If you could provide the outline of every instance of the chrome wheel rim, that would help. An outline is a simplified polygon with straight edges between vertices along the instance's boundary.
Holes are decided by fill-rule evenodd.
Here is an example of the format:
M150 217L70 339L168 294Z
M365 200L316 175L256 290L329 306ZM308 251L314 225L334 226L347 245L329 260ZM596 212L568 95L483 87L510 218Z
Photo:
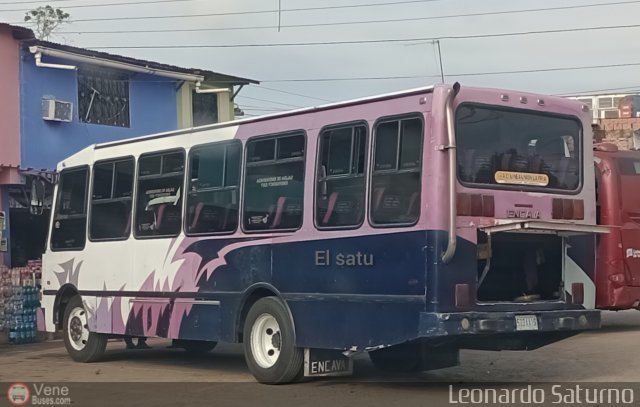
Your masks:
M279 325L276 319L272 315L264 313L260 315L253 324L251 331L251 348L254 360L262 368L267 369L273 367L276 363L281 352L282 342L282 337Z
M70 344L76 351L81 351L86 347L89 336L89 332L86 313L84 309L80 307L76 307L71 312L68 319L67 333Z

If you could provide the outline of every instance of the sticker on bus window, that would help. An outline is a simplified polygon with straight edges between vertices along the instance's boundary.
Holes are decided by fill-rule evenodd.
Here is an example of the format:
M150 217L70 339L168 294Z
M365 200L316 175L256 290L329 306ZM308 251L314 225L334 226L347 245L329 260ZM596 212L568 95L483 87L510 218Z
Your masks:
M545 174L530 173L514 172L503 171L499 171L495 173L495 179L497 183L504 184L531 185L529 186L547 186L549 183L549 177Z

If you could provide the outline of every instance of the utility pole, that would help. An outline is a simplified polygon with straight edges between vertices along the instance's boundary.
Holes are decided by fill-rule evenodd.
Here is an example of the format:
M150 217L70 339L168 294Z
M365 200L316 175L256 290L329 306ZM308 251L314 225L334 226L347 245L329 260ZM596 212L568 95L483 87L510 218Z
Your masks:
M281 21L282 11L281 4L281 0L278 0L278 32L282 31L281 30Z
M438 57L440 72L442 83L446 82L445 81L445 78L443 68L442 56L441 49L440 40L438 39L439 40L434 40L432 44L437 45Z

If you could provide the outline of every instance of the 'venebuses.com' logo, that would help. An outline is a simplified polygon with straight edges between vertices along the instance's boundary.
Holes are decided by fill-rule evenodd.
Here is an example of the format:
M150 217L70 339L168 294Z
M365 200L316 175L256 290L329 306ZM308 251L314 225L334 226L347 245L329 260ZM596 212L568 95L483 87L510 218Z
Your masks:
M7 397L10 403L15 406L22 406L26 405L29 401L30 397L30 392L29 388L26 384L20 383L13 383L9 388L7 392Z

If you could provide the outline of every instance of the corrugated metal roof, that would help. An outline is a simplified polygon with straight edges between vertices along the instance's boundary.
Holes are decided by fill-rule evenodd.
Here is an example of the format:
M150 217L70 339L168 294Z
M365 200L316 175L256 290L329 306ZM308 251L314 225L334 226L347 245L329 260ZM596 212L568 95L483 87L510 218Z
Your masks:
M59 50L85 56L104 59L133 65L146 68L203 76L205 77L205 82L209 81L219 83L227 83L231 85L238 85L259 84L259 81L252 79L220 73L209 70L197 68L185 68L153 61L139 59L131 57L103 52L46 41L36 39L33 31L25 27L16 26L0 22L0 28L6 27L12 30L14 38L21 41L25 46L40 46Z

